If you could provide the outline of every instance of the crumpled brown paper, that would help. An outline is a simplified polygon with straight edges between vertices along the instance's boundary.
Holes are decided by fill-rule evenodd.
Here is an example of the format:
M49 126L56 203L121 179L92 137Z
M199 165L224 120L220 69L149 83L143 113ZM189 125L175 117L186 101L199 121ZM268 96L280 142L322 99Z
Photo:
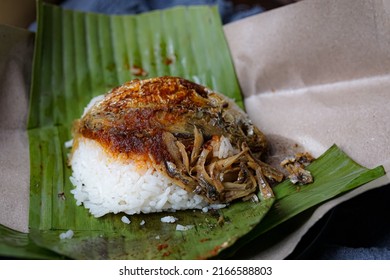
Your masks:
M4 26L0 26L0 129L0 223L13 229L24 232L28 232L29 188L29 150L26 126L28 111L28 100L31 72L34 34L24 30Z
M356 0L334 1L307 0L226 25L225 32L232 54L240 84L244 93L246 109L254 122L269 138L275 153L281 153L278 149L297 144L317 157L335 143L360 164L370 168L382 164L389 173L390 166L390 72L390 2L375 0ZM29 164L27 135L25 131L28 105L28 96L33 46L33 33L1 26L0 31L0 121L0 223L14 229L24 232L28 232ZM370 189L388 184L390 179L388 175L322 205L307 215L300 225L283 234L278 242L259 249L250 250L245 254L245 258L282 259L289 255L309 228L334 206Z
M349 156L359 163L370 168L383 165L387 173L386 176L363 186L341 197L324 204L308 216L306 222L280 236L280 242L255 250L249 250L245 256L249 258L272 259L280 259L289 255L309 228L336 205L365 191L388 184L390 179L390 2L373 0L323 1L305 1L242 20L225 26L225 33L232 52L237 74L245 97L246 110L253 121L270 139L271 143L276 147L275 153L282 153L280 147L299 145L317 157L334 143L341 147ZM261 240L259 247L267 241Z
M390 164L390 72L390 1L334 1L305 1L240 21L226 26L225 31L232 52L237 74L245 96L246 109L253 120L267 135L283 137L302 145L317 157L335 142L355 160L369 168L382 164L389 170Z

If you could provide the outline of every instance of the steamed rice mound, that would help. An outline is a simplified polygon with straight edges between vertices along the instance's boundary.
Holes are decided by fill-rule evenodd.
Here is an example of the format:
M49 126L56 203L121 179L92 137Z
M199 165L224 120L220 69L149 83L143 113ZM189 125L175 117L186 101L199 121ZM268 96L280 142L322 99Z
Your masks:
M170 180L155 170L146 162L132 162L118 158L114 158L104 150L100 144L93 140L85 138L78 138L77 148L73 153L70 161L73 171L73 173L70 179L75 188L71 191L75 198L78 206L83 204L85 208L89 209L90 213L96 217L100 217L106 214L123 212L130 215L134 214L191 209L201 209L208 204L201 196L188 192L176 185Z

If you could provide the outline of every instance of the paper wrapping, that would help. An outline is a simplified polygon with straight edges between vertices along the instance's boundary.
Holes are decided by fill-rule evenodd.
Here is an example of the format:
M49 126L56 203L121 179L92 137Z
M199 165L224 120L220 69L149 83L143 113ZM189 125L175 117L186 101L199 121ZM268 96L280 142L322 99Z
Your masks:
M5 26L0 26L0 95L0 211L0 224L22 232L28 232L29 190L29 154L28 139L26 129L26 125L28 113L28 98L30 85L34 34L22 29L18 29Z
M307 216L305 222L284 232L273 232L279 236L279 242L264 246L268 239L259 240L259 245L253 244L244 250L243 257L258 259L282 259L290 254L306 232L331 209L340 203L366 191L390 183L390 174L390 1L319 1L304 1L255 16L225 26L225 32L232 54L237 73L245 98L246 110L253 121L268 137L276 155L281 156L291 151L297 145L317 156L321 154L334 143L341 147L355 161L369 168L383 165L387 173L386 177L381 178L322 205Z
M325 1L307 0L254 16L226 25L224 29L245 99L246 110L253 121L268 137L273 154L280 156L297 146L318 156L335 143L360 164L370 168L383 165L388 173L390 168L390 75L387 71L390 67L390 2L371 0ZM0 46L0 101L0 223L15 230L28 232L29 185L29 157L26 127L33 43L33 35L27 31L1 26L0 35L2 42ZM388 184L390 179L388 175L322 205L304 217L298 226L282 234L279 241L268 246L247 251L242 257L260 259L283 259L291 253L307 230L336 205L370 189Z

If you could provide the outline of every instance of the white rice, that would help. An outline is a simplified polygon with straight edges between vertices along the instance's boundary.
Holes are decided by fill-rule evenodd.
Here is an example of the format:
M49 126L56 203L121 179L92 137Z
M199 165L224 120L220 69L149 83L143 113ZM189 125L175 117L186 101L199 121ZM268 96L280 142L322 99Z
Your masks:
M102 95L97 96L93 98L92 98L85 108L84 109L82 116L83 118L89 110L94 106L98 104L100 102L104 100L105 95L104 94Z
M164 216L166 217L162 217L161 220L160 218L161 222L166 223L175 223L178 219L172 216Z
M224 208L228 205L226 204L211 204L209 205L208 205L202 208L202 210L205 214L206 213L210 210L216 210Z
M68 230L68 231L61 233L59 236L60 239L70 239L74 236L74 232L72 230Z
M176 226L176 231L186 231L193 228L195 226L193 225L184 225L186 226L178 224Z
M65 142L65 148L71 148L73 145L73 139L70 140Z
M213 146L213 156L220 158L218 159L226 158L233 155L238 153L239 151L233 147L229 139L223 136L222 135L218 141L214 141L216 142Z
M186 191L174 184L167 178L145 163L141 163L145 166L141 170L139 162L128 163L112 157L104 151L100 144L93 140L85 138L79 138L77 149L73 153L70 161L73 172L70 179L75 188L71 191L75 198L77 205L82 205L89 210L92 215L96 217L100 217L109 213L118 213L122 212L129 215L144 213L190 209L202 209L208 205L206 201L200 196Z
M122 216L121 219L122 222L126 224L130 224L131 222L129 218L125 216Z

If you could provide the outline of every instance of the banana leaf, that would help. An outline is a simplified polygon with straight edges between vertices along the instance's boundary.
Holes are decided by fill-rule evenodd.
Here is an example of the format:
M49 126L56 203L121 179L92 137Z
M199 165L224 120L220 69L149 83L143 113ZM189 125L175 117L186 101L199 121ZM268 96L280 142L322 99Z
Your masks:
M67 164L68 151L63 144L71 138L71 126L73 121L80 116L89 100L130 79L169 75L180 76L205 85L234 99L243 108L243 102L235 72L216 7L200 6L176 8L133 16L112 16L71 11L38 2L38 27L36 39L28 130L29 134L31 167L30 198L30 230L26 244L32 244L45 252L52 251L54 256L82 259L202 259L215 257L233 245L232 250L259 236L265 231L309 208L382 175L384 171L381 167L371 170L356 165L335 146L316 162L319 170L329 165L334 176L323 177L328 184L322 185L319 178L311 185L314 196L308 196L285 183L275 188L276 198L262 199L260 203L240 202L231 204L226 208L205 213L201 211L183 211L130 216L131 224L121 222L122 215L107 215L98 219L92 217L82 206L77 206L70 192L73 187L68 179L72 172ZM172 215L179 219L175 224L161 223L160 218L167 215ZM75 232L72 239L60 239L58 235L70 229ZM176 224L192 226L188 231L176 231ZM276 211L271 205L285 205L282 212ZM33 258L34 247L24 248ZM313 175L317 178L316 169L312 169ZM327 187L329 183L333 186L331 192ZM46 258L44 253L35 257ZM349 168L346 175L345 166Z
M0 254L3 258L7 257L8 258L31 259L63 259L64 257L50 250L37 246L34 241L32 241L28 234L24 233L18 232L2 225L0 225Z
M63 144L71 138L71 123L80 116L89 100L126 81L136 78L146 78L166 75L183 77L226 94L243 107L243 101L217 9L213 6L180 7L133 16L111 16L66 10L55 6L38 3L38 26L35 51L29 122L29 133L31 164L30 210L30 238L37 244L71 258L145 258L149 259L170 258L178 259L209 258L232 244L262 219L273 203L274 198L262 198L259 204L237 204L223 212L182 211L173 214L179 221L175 224L164 224L159 220L168 213L131 216L131 225L121 223L121 215L108 215L98 219L92 217L85 208L77 206L69 190L73 188L69 180L70 169L67 165L67 150ZM228 216L231 211L242 212L245 219L239 223L230 221ZM71 228L76 234L72 240L60 241L59 234ZM185 232L175 231L177 223L195 227ZM139 225L143 219L146 225Z

